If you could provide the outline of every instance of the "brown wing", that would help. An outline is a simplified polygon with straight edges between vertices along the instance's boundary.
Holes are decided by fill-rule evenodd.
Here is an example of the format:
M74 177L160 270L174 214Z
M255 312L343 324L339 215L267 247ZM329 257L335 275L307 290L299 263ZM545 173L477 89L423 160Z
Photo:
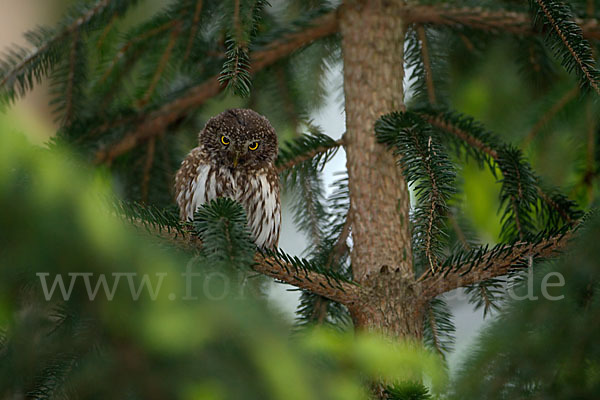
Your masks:
M236 200L242 204L246 211L248 219L248 225L253 236L256 244L260 247L270 248L277 247L280 232L281 220L281 213L279 179L276 170L271 166L247 173L241 174L236 179L237 183Z
M216 165L210 161L206 153L202 147L198 147L193 149L183 161L181 166L176 175L175 184L176 200L180 210L180 216L182 220L192 220L194 213L199 206L205 203L220 197L229 197L234 198L235 186L233 178L230 171L224 167Z
M182 162L180 168L177 172L175 180L175 191L176 199L180 212L180 219L185 220L192 219L195 210L199 204L194 207L194 197L197 187L198 175L203 166L208 166L208 161L206 156L200 147L195 147L190 152Z

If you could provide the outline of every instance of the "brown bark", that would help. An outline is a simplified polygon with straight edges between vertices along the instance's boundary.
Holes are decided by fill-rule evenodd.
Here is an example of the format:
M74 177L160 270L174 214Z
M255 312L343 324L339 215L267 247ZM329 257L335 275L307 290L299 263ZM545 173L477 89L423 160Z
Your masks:
M402 275L399 271L394 271L384 267L368 280L362 283L361 290L357 293L358 299L354 302L347 305L353 319L356 329L379 332L391 337L399 337L422 340L422 329L423 313L426 303L422 301L421 286L413 281L413 279Z
M399 1L378 1L347 1L341 9L339 25L342 36L342 46L344 65L344 86L346 117L346 129L345 144L351 201L350 217L352 221L353 247L351 256L354 277L362 286L360 301L350 307L355 324L360 328L379 331L395 336L421 337L421 320L413 302L419 295L414 292L411 241L408 216L410 203L407 185L393 155L375 140L374 123L384 114L403 109L403 53L404 29L401 14L403 3Z

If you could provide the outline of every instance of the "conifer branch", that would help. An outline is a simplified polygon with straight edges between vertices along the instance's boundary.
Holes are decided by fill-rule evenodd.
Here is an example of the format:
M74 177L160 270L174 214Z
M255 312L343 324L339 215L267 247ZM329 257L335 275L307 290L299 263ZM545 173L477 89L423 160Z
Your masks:
M437 329L434 313L431 307L428 307L426 314L428 325L430 327L432 335L432 344L435 350L438 354L443 355L443 352L441 348L440 343L439 335Z
M294 99L292 93L290 93L289 82L286 76L285 66L279 64L276 69L275 76L281 89L284 106L290 125L292 125L293 131L296 135L298 132L298 117L299 113L297 111L294 103Z
M75 81L75 72L77 57L77 52L79 36L79 31L75 30L73 34L69 57L69 63L65 95L64 125L68 126L72 120L73 112L73 103L74 101L73 96Z
M324 271L320 272L309 269L316 266L307 265L305 261L285 255L284 253L267 251L269 252L257 252L254 257L254 263L252 267L255 271L278 280L311 292L336 302L346 305L352 304L357 301L361 290L359 286L333 272L327 274L325 267L315 267ZM127 209L127 219L135 226L155 237L161 238L173 245L186 251L199 251L202 247L202 240L193 232L191 227L178 222L173 226L166 222L158 224L146 221L147 212L145 211L147 206L139 206ZM163 214L153 211L152 216ZM120 207L129 207L121 203Z
M577 86L566 93L545 113L542 116L536 123L531 130L523 142L523 147L527 147L534 139L542 128L560 111L569 103L576 98L580 91L580 90Z
M145 40L149 39L154 36L159 34L164 31L172 28L180 22L177 20L172 20L163 24L148 31L143 32L135 36L126 42L119 50L114 57L109 66L104 73L100 79L98 83L103 83L110 75L116 66L119 62L125 55L131 47L132 47L136 44Z
M482 152L494 160L498 160L498 154L496 150L479 138L472 135L466 130L461 128L455 124L452 124L449 120L444 118L443 114L418 113L422 118L433 126L444 131L452 134L461 140Z
M111 19L110 21L103 30L99 37L97 42L96 45L97 48L101 48L103 45L106 38L113 28L119 16L118 14L115 14Z
M324 265L324 270L347 276L348 272L346 263L349 250L347 243L351 228L351 221L348 217L349 213L349 193L347 177L338 180L333 185L334 191L327 201L327 213L323 212L322 220L328 225L319 227L321 232L318 243L311 251L311 258L315 263ZM348 325L349 317L347 310L339 304L332 302L327 298L305 291L303 291L297 313L297 323L298 327L315 324L327 323L337 328Z
M403 10L403 16L406 23L428 24L460 28L465 27L495 33L508 33L518 35L537 35L541 33L532 29L531 24L531 19L528 14L511 11L501 11L472 7L451 7L435 5L420 5L412 6L408 5ZM583 36L589 39L600 40L600 22L595 18L575 18L574 22L582 28Z
M455 191L453 184L455 176L454 167L439 144L437 134L425 122L415 115L409 116L405 113L392 113L382 117L375 123L375 131L379 142L385 144L394 151L395 155L399 156L399 163L408 184L414 187L417 200L417 204L413 213L415 234L418 239L414 243L415 249L422 254L431 271L437 267L439 257L442 252L441 236L443 219L447 213L447 201Z
M235 41L230 38L227 42L226 60L223 66L223 70L218 78L220 84L224 84L228 88L232 88L234 93L242 97L249 97L251 84L249 69L250 69L250 60L247 49L243 47L237 46Z
M349 248L347 244L347 241L350 235L351 227L350 210L348 210L346 220L344 224L341 232L336 242L333 247L333 250L328 261L327 265L330 267L338 263L343 254L348 252Z
M469 300L469 304L475 304L476 308L483 308L484 319L492 310L500 310L500 303L502 296L502 283L501 279L489 279L467 287L465 292L472 295Z
M454 339L455 327L452 319L452 315L446 303L441 299L431 299L426 306L424 314L424 343L428 346L445 360L445 355L449 353L453 349L455 340Z
M143 106L149 101L157 86L159 82L163 72L167 65L168 61L171 56L172 51L175 46L178 37L180 33L181 24L178 21L174 26L171 32L168 42L153 76L151 82L142 99L139 103L139 106Z
M501 158L506 151L514 151L510 149L506 149L501 152L495 148L500 147L497 140L493 135L471 119L449 113L441 113L425 111L417 113L418 115L433 126L443 131L451 134L471 147L479 151L491 162L497 164L501 164ZM580 213L575 213L573 216L569 214L571 205L569 204L560 204L540 186L539 182L532 182L539 196L547 205L551 209L558 213L565 222L573 225ZM491 163L492 170L495 168ZM514 168L517 172L519 168ZM561 206L567 206L567 209ZM476 131L476 135L472 134Z
M591 104L588 103L586 108L587 128L586 164L585 171L583 178L583 182L588 191L588 200L589 204L592 204L594 199L593 180L598 173L598 168L596 165L596 160L595 155L597 151L596 146L596 130L598 125L597 120L597 116L595 116L592 110Z
M521 221L520 213L518 205L516 196L510 196L511 206L515 221L515 224L517 232L519 239L523 239L525 233L524 232L523 227Z
M555 51L558 55L562 55L562 65L569 71L577 67L581 83L583 87L590 86L600 95L600 73L595 67L595 63L591 48L588 43L584 40L582 30L573 19L570 11L567 6L558 1L538 0L530 0L530 4L537 10L536 17L542 16L546 26L548 24L556 36L557 40L561 42L568 54L562 54L559 48L555 46Z
M410 81L411 97L411 104L434 107L438 104L447 102L445 94L447 87L447 71L449 67L447 63L447 43L443 43L444 32L431 25L414 24L410 26L405 36L405 47L404 58L407 69L411 71Z
M357 302L361 291L359 286L349 281L336 281L328 276L327 274L299 268L290 262L273 255L257 254L255 259L256 263L253 267L254 270L263 274L329 299L345 305L349 305Z
M33 48L25 48L16 46L9 50L0 62L0 92L3 96L2 101L12 102L18 95L23 95L45 76L52 73L56 63L64 57L68 62L70 58L69 43L77 43L77 47L82 47L80 43L84 35L98 28L106 19L122 13L136 1L112 0L99 0L90 8L80 5L76 5L72 7L58 29L38 28L26 33L25 37Z
M575 223L572 217L567 213L563 207L559 206L559 204L538 185L536 185L536 189L538 194L543 201L550 207L560 214L561 218L569 224Z
M11 71L0 80L0 87L4 87L6 83L15 79L17 75L21 73L26 66L37 58L42 53L47 50L53 45L73 33L82 25L86 23L95 15L103 10L112 0L100 0L94 7L60 32L48 40L46 42L43 46L36 48L24 59L20 63L13 67Z
M341 233L333 246L328 258L325 268L331 269L338 264L343 256L348 253L349 249L347 243L351 227L350 219L347 218L343 226ZM328 306L331 300L320 295L314 302L313 307L313 311L310 316L310 320L319 324L323 324L328 314ZM350 215L349 211L346 215Z
M494 306L494 302L490 299L489 294L486 288L482 283L478 286L480 298L483 299L484 303L484 317Z
M417 34L421 43L421 54L424 66L425 72L425 78L426 82L429 101L431 105L436 105L436 97L433 79L433 75L429 53L429 52L425 30L422 24L418 24L416 27Z
M188 39L184 56L184 61L187 60L190 54L199 25L200 18L203 5L203 0L197 0L193 18L192 25Z
M575 227L547 238L535 241L519 241L513 244L498 245L491 250L484 252L480 250L472 253L467 260L462 260L458 257L458 261L443 268L446 273L433 275L428 269L418 280L423 288L423 295L427 298L432 298L460 287L465 287L507 274L511 271L527 268L529 256L535 259L550 258L565 249L573 235Z
M529 165L523 162L521 152L517 149L508 147L500 149L498 163L503 175L502 186L500 194L501 207L507 202L504 213L501 219L504 220L502 226L502 234L512 239L511 235L516 234L519 240L523 240L525 234L531 230L532 226L529 214L533 204L536 200L531 186L535 187L536 183L535 178L531 172ZM515 233L512 232L511 221L509 217L511 213L514 220L514 225Z
M148 196L148 191L152 166L154 162L155 150L155 146L156 138L152 138L148 141L146 158L144 166L143 173L141 188L141 194L142 202L146 204Z
M457 236L459 242L460 242L464 249L469 250L471 249L471 245L469 243L463 230L460 226L456 217L452 211L449 211L447 217L451 225Z
M239 16L240 16L240 0L234 0L234 15L233 17L235 32L236 41L242 41L242 29Z
M191 88L180 97L164 105L159 109L141 116L141 122L136 129L128 133L120 140L108 148L98 151L95 155L95 163L109 163L117 157L131 150L151 137L156 136L164 132L167 126L186 114L191 109L199 106L222 91L223 87L219 84L218 76L214 76L203 83ZM303 30L289 34L257 51L252 54L253 61L252 66L254 73L259 71L281 59L288 56L296 50L318 39L331 35L337 31L337 20L335 12L331 12L313 20L309 27Z
M327 317L328 313L327 307L328 309L329 300L321 296L319 296L315 301L313 307L313 311L311 315L311 321L314 321L318 325L322 325L325 321Z
M232 26L228 31L226 40L227 48L225 55L226 59L219 77L219 82L227 87L232 89L234 93L242 97L248 97L250 94L251 85L250 58L249 49L252 44L258 30L264 7L270 4L265 0L255 0L250 2L246 1L245 4L241 4L240 0L233 0L233 7Z
M314 158L318 156L324 156L328 159L330 158L325 154L342 146L343 146L343 138L335 141L331 140L331 143L324 144L312 149L310 149L306 152L297 156L292 158L280 156L277 163L277 171L281 173L294 167L304 162Z
M300 206L298 211L303 214L302 217L308 221L308 232L314 243L312 244L317 248L319 245L322 230L321 227L323 221L321 213L320 194L317 187L316 194L313 186L309 180L310 179L301 179L302 191L304 195L299 205Z

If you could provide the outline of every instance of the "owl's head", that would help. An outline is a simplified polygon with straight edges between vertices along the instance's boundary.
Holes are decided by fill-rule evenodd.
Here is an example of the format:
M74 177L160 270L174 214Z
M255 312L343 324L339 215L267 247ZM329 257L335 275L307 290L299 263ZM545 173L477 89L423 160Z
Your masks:
M232 168L257 169L274 162L278 153L278 146L277 135L268 120L263 116L250 109L229 109L210 119L200 134L199 141L207 151L212 162Z

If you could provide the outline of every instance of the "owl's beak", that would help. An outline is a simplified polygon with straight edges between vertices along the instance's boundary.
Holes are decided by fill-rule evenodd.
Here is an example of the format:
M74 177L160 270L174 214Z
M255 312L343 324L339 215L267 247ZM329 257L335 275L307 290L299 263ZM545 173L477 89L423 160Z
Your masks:
M234 152L233 161L233 167L236 168L238 164L239 158L239 154L238 152Z

